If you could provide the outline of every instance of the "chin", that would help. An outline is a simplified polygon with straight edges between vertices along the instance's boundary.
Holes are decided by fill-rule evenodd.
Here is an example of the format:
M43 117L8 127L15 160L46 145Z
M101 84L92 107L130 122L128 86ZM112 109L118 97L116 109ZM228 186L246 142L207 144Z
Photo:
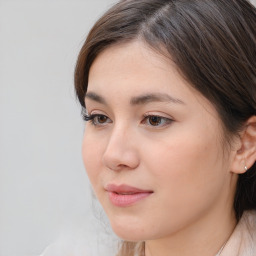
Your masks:
M138 219L134 218L126 218L128 217L122 218L123 217L119 218L115 218L114 220L110 218L111 227L116 235L123 240L127 241L136 242L147 240L150 236L148 233L150 225L146 225L142 220L139 221Z
M115 234L122 240L132 242L138 242L147 240L145 234L142 234L135 229L123 229L117 228L112 226L112 228Z

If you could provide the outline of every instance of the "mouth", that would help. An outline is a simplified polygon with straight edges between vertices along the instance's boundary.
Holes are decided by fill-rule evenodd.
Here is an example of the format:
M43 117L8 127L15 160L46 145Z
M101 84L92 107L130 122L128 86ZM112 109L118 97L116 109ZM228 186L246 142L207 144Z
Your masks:
M146 198L152 194L154 192L151 190L145 190L133 187L125 184L122 185L108 184L105 189L108 193L109 199L112 204L119 207L125 207L133 205L141 200Z

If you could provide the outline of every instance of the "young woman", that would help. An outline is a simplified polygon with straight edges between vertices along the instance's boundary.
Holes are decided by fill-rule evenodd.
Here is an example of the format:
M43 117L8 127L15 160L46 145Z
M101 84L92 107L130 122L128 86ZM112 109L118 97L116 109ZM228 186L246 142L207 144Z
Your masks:
M256 168L255 164L256 157L256 10L247 0L122 0L110 9L94 26L90 32L78 58L75 75L75 86L78 97L83 109L84 118L87 122L83 142L83 156L84 164L95 193L105 211L116 234L123 240L118 255L125 256L199 256L237 256L256 256Z

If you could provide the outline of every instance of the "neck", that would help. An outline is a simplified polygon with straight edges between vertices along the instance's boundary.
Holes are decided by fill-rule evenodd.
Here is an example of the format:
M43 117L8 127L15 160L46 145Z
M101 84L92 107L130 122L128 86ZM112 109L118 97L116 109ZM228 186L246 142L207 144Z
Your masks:
M196 256L200 255L209 256L215 256L219 252L221 248L226 242L229 238L233 231L237 223L236 222L235 214L233 210L226 211L221 211L217 212L211 211L203 218L192 224L184 229L177 231L176 233L166 237L155 240L146 241L145 246L145 256L175 256L177 255L182 256Z

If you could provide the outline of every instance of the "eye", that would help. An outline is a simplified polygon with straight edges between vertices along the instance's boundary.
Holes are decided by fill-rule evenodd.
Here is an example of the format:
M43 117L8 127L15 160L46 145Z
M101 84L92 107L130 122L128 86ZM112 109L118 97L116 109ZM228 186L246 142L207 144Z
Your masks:
M108 123L111 123L111 120L105 115L101 114L97 114L87 115L89 114L85 115L84 114L83 118L85 121L89 121L90 122L94 125L96 126L100 126L104 125Z
M157 127L162 127L169 124L173 122L173 120L169 118L164 117L156 115L146 115L143 120L142 123L150 126Z

